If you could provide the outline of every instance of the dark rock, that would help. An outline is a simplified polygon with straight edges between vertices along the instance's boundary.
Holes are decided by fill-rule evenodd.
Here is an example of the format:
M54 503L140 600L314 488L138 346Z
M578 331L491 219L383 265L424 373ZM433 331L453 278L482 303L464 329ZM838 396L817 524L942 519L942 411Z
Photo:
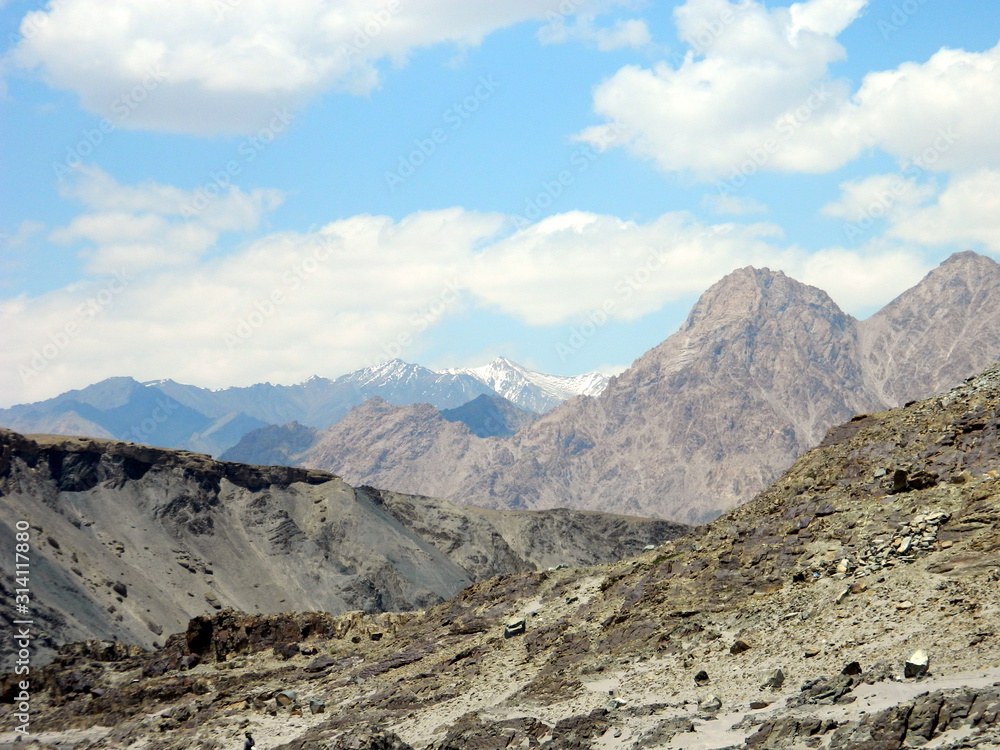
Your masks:
M908 474L905 470L899 469L894 470L892 478L893 484L891 492L895 494L905 492L909 489L908 482Z
M694 681L697 686L701 686L709 684L710 678L708 674L705 670L701 670L695 674Z
M938 715L938 731L942 732L960 725L968 716L977 696L971 690L967 692L948 697L945 701Z
M280 644L276 644L272 649L275 656L281 659L286 660L290 659L300 654L300 646L296 643L284 643Z
M308 750L315 747L329 747L333 750L413 750L412 746L406 743L393 732L380 732L363 731L361 732L350 732L338 739L335 745L321 745L307 740L288 748L288 750Z
M920 490L932 487L938 484L939 480L939 475L926 471L918 471L911 476L908 481L909 488L915 490Z
M914 705L908 720L908 742L912 742L913 735L921 738L928 742L933 736L938 723L938 715L945 701L939 692L918 699Z
M737 655L743 653L751 649L751 646L744 641L737 639L730 648L730 654Z
M925 675L929 669L929 655L922 649L914 652L907 660L904 665L904 677L909 678L919 678Z
M309 664L303 667L303 671L310 673L320 672L334 665L338 661L332 656L327 654L325 655L321 655L312 660Z
M845 666L841 673L843 675L851 676L858 675L862 674L862 669L859 662L851 662Z
M526 621L523 619L518 619L508 623L505 627L503 635L505 639L525 634L526 628Z

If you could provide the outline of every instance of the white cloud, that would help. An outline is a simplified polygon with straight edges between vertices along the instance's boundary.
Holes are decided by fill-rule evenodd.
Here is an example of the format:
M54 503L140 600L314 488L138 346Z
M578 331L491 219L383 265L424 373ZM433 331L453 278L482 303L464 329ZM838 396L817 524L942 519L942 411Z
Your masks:
M63 0L23 18L21 39L14 58L21 67L38 69L52 86L77 92L84 107L121 126L190 133L254 132L266 123L275 109L295 109L322 92L336 90L364 94L379 86L382 64L401 65L413 51L446 42L461 47L478 45L489 33L527 20L542 21L554 13L587 13L614 3L580 0L567 11L563 0L507 0L502 3L470 3L465 0L320 0L215 0L118 0ZM611 42L633 40L640 31L630 26L612 33Z
M613 217L573 212L542 220L494 244L477 255L469 273L469 286L481 301L531 325L555 325L595 309L605 309L612 319L634 320L661 307L666 302L703 290L734 265L735 258L744 258L746 263L776 258L777 253L766 241L779 233L772 225L706 227L685 213L669 213L648 224L638 224Z
M936 171L974 169L984 166L1000 167L1000 145L996 125L1000 120L1000 43L991 49L981 53L942 49L923 64L906 63L894 70L872 73L866 76L850 107L845 109L845 119L854 119L878 147L905 163L915 163L922 168Z
M933 267L926 262L921 248L910 246L904 247L876 238L859 250L832 248L800 256L784 270L792 277L826 291L844 311L856 315L867 314L884 305L904 291L918 283Z
M920 208L908 214L904 220L897 220L887 233L891 236L907 241L928 245L982 246L991 252L1000 253L1000 171L984 169L971 173L955 176L932 204Z
M563 18L558 19L544 26L537 35L542 44L556 44L571 41L578 41L593 45L602 52L625 48L638 49L649 46L652 42L652 36L645 22L638 19L619 19L609 27L602 27L597 24L593 15L580 15L573 21Z
M872 175L862 179L849 181L840 184L841 194L839 199L824 206L820 211L825 215L844 219L849 222L860 222L897 216L933 198L937 191L934 185L918 183L915 177L897 173Z
M594 110L612 124L588 129L580 135L585 141L608 140L608 129L615 126L624 132L617 142L668 171L690 171L700 178L727 176L744 160L760 152L760 167L775 170L824 171L855 155L861 146L853 139L827 140L821 152L810 147L813 131L836 126L836 107L830 105L847 97L844 85L829 79L826 68L846 54L834 37L842 23L862 10L863 2L846 3L840 14L818 13L828 5L824 0L814 0L792 8L769 9L749 0L734 4L722 0L691 0L674 11L678 34L692 49L677 69L662 61L649 69L627 65L594 90Z
M167 266L189 263L199 258L214 246L221 232L249 231L257 228L263 213L279 205L283 197L278 190L256 189L247 193L234 186L186 190L151 182L135 186L122 185L104 171L94 166L84 165L71 171L72 178L60 184L62 196L81 202L92 210L75 218L66 226L52 230L50 240L61 244L86 243L82 252L88 259L88 270L95 274L110 273L124 269L134 273Z
M92 167L80 183L66 190L93 208L52 233L57 240L91 242L93 279L36 297L0 298L0 346L11 366L0 370L0 391L12 402L31 401L113 375L128 374L141 379L168 377L213 387L262 381L293 383L314 374L334 375L394 356L420 361L423 333L451 316L473 315L476 307L498 311L532 326L563 325L599 309L616 320L634 320L674 301L698 294L734 268L749 264L770 267L830 290L843 305L883 303L905 289L923 266L918 254L890 246L831 250L817 255L784 244L779 228L767 223L705 225L682 211L642 223L573 210L515 230L515 217L457 209L417 212L399 220L364 214L331 223L313 232L275 232L227 253L204 254L216 233L196 218L179 217L177 206L192 193L157 184L123 185ZM154 265L157 273L138 273Z
M1000 46L981 53L942 49L923 64L907 63L894 70L869 74L853 94L846 82L831 77L830 66L847 55L836 37L865 10L866 0L808 0L790 7L769 9L755 0L690 0L674 11L678 34L690 50L677 68L663 61L649 68L626 65L594 90L593 109L608 122L584 130L578 137L585 141L613 142L666 171L685 171L705 180L745 177L759 170L816 173L837 169L870 148L880 148L907 166L914 163L927 170L958 169L1000 165L1000 140L996 139L995 124L1000 118Z

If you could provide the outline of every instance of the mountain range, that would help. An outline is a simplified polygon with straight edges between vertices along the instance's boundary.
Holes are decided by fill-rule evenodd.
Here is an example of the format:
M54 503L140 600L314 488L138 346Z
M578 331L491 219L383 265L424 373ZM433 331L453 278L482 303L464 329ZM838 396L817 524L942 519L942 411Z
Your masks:
M308 448L286 452L293 464L335 471L354 484L369 484L486 507L527 509L567 507L670 518L688 523L700 523L752 497L835 424L857 414L897 405L953 385L1000 358L1000 264L973 252L955 254L879 312L860 322L842 311L825 292L768 269L742 268L705 291L678 332L638 359L596 396L570 399L507 437L478 437L427 406L366 402L328 429L318 432ZM253 453L241 452L241 460L254 460Z
M44 747L115 748L155 747L159 750L238 747L246 731L268 750L504 750L679 750L683 748L759 750L900 750L922 746L951 750L1000 747L1000 367L996 366L938 396L838 424L757 497L713 522L617 563L529 571L486 579L423 611L369 615L318 612L244 613L226 609L197 615L153 651L110 640L63 645L52 664L31 670L29 709L14 675L0 677L0 741L16 745L17 712L30 710L32 731ZM45 514L36 555L61 570L70 548L90 538L87 554L113 530L88 525L71 486L53 497L57 461L40 462L30 471L20 453L3 472L22 486L49 486L21 508ZM121 482L137 488L163 471L179 482L186 456L163 457L141 478L107 478L105 497ZM220 505L266 516L271 506L266 487L239 498L227 494ZM130 577L126 597L100 601L142 617L151 603L133 592ZM206 465L204 469L229 472L246 485L283 471ZM333 482L314 472L294 486L303 499ZM128 569L87 569L87 576L145 575L141 564ZM144 548L127 546L121 561L139 562ZM185 560L200 572L175 572L205 584L199 562ZM114 447L102 464L110 472L123 448ZM112 533L135 533L127 516ZM15 437L15 451L36 450ZM251 576L229 569L235 583ZM161 504L153 490L145 502Z
M469 419L475 434L510 434L510 426L497 425L497 432L484 432L489 426L484 409L513 415L512 407L537 415L578 394L597 395L609 379L598 373L569 377L539 374L500 357L482 368L438 372L396 359L347 374L333 380L316 376L294 386L265 384L212 390L165 380L140 382L128 377L117 377L40 402L0 409L0 425L26 433L84 435L220 455L252 430L295 422L314 429L328 428L346 415L351 408L376 397L397 405L428 403L439 409L457 409L484 395L494 399L492 408L481 402L445 418ZM524 414L511 423L519 426L525 422Z

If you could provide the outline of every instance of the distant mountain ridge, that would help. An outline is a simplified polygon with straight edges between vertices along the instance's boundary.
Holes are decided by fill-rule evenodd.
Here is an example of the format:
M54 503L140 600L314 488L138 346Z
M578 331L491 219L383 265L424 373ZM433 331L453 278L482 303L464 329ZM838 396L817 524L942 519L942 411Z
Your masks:
M430 494L485 507L522 508L574 507L664 517L691 523L707 520L753 496L804 451L818 443L829 427L864 412L886 408L951 386L1000 359L1000 264L974 252L955 254L916 285L867 320L858 321L843 312L825 292L768 269L745 268L734 271L704 293L678 332L637 360L595 397L569 400L504 440L460 434L432 414L398 407L356 411L323 433L301 458L300 465L334 470L353 483L371 483L415 494Z
M477 368L445 370L441 372L455 375L464 374L472 376L512 403L524 409L538 413L548 412L563 402L578 395L597 396L608 384L610 378L600 373L594 372L572 377L547 375L529 370L501 356L488 364Z
M167 379L142 383L130 377L117 377L37 403L19 405L0 410L0 425L25 433L86 435L203 452L218 456L238 443L243 436L259 428L296 422L311 429L326 429L343 418L351 409L376 396L398 406L427 403L438 409L456 409L481 396L500 396L486 380L503 385L515 406L537 414L578 393L593 393L608 381L604 375L592 374L572 378L535 373L503 358L481 368L438 372L396 359L349 373L333 380L316 376L300 384L287 386L268 383L214 390L183 384Z

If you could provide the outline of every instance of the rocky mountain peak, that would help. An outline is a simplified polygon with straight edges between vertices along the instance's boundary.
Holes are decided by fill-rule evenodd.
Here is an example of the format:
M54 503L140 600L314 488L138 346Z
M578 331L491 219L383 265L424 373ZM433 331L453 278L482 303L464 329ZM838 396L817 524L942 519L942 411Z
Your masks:
M687 332L707 334L738 322L759 320L764 317L770 317L796 307L807 307L824 310L837 316L846 317L833 300L823 291L786 276L783 272L765 268L759 269L748 266L732 272L708 289L696 303L681 330Z
M931 272L933 274L948 271L966 272L970 270L985 271L995 271L1000 269L1000 265L993 259L970 250L953 253L938 268Z
M890 404L902 403L959 381L1000 355L996 332L1000 321L1000 264L982 255L968 251L954 254L938 267L929 272L920 283L903 293L884 308L859 324L859 335L867 377L882 400ZM946 357L927 357L929 351L947 352Z

